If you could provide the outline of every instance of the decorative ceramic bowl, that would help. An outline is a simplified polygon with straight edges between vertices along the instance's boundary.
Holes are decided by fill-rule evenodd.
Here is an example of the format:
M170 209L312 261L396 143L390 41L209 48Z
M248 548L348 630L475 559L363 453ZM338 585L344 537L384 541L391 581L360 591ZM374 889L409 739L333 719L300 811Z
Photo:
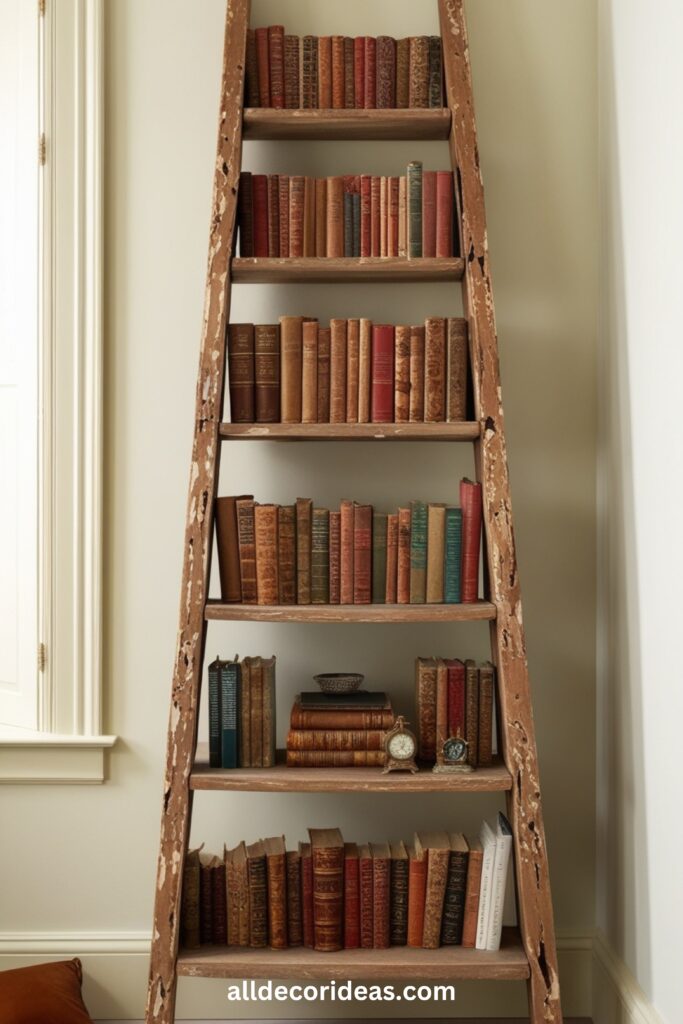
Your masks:
M360 687L364 679L364 675L355 673L326 673L315 675L314 678L323 693L328 694L348 694L357 691Z

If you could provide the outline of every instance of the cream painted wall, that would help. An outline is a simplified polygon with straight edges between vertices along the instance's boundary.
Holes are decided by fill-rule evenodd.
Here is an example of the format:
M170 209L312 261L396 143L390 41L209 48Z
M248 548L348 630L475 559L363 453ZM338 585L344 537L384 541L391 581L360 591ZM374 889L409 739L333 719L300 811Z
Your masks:
M150 932L170 672L172 666L215 137L224 0L118 0L107 4L106 631L107 730L120 735L104 788L7 789L2 793L3 819L13 822L2 842L2 931L59 937L77 953L90 933L88 996L96 1016L126 1018L143 1014L145 961L137 946ZM513 490L557 923L564 936L588 934L594 922L595 380L598 227L596 173L596 29L594 0L475 0L468 7L482 161L487 195ZM285 501L306 493L325 503L353 494L389 506L415 495L451 500L470 461L460 453L407 445L384 450L340 445L330 449L299 446L226 451L222 483L223 493L253 488L258 498ZM221 626L209 630L209 652L277 653L281 740L292 695L320 667L358 666L375 686L389 686L404 710L411 708L411 664L415 653L486 655L485 627ZM472 831L497 801L359 797L200 795L196 798L193 838L216 848L225 840L283 832L294 842L309 824L338 823L349 836L372 839L444 824ZM232 318L268 321L284 312L408 319L458 311L460 298L451 286L235 289ZM378 33L389 28L398 36L437 30L436 5L402 0L343 3L254 0L252 23L284 22L292 32ZM417 154L432 168L448 166L446 144L252 144L245 146L245 166L255 170L395 173ZM524 1012L522 987L460 987L455 1012ZM181 982L181 1016L219 1016L224 1005L221 984ZM565 955L567 1010L589 1013L584 957L570 949Z

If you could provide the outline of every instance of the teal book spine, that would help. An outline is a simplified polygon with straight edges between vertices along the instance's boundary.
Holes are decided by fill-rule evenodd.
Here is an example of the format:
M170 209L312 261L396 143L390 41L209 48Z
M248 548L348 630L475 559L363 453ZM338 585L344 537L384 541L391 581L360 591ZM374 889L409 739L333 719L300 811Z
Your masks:
M237 730L238 716L239 662L222 662L220 674L220 690L221 706L220 710L221 732L221 767L226 768L238 768L238 739Z
M422 501L411 501L411 533L410 556L410 604L424 604L426 600L427 535L427 504Z
M387 514L379 513L373 513L372 553L372 604L386 604L387 541Z
M422 246L422 162L410 162L407 168L407 199L408 211L407 226L408 258L421 258L423 253Z
M220 676L221 662L217 657L208 667L209 731L209 762L211 767L221 767L221 713L220 690Z
M444 603L461 603L461 559L462 537L462 510L458 507L446 507L445 536L444 595Z

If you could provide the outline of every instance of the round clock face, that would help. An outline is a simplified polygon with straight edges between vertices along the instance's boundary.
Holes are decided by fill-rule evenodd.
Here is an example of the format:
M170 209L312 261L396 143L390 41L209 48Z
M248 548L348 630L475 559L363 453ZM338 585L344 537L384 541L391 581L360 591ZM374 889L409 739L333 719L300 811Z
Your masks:
M390 756L397 760L408 760L414 757L416 746L413 736L409 733L403 732L398 732L390 738L388 745L388 752Z
M467 743L462 739L458 737L454 738L450 738L444 743L443 750L443 756L446 761L451 762L457 762L465 760L467 749Z

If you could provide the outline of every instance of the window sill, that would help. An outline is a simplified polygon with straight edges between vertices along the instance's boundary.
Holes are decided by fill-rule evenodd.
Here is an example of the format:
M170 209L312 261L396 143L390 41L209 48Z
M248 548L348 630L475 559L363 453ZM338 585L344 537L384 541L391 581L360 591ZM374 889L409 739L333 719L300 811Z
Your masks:
M85 736L32 732L0 725L0 784L102 784L105 779L105 752L114 746L118 737L101 735Z

